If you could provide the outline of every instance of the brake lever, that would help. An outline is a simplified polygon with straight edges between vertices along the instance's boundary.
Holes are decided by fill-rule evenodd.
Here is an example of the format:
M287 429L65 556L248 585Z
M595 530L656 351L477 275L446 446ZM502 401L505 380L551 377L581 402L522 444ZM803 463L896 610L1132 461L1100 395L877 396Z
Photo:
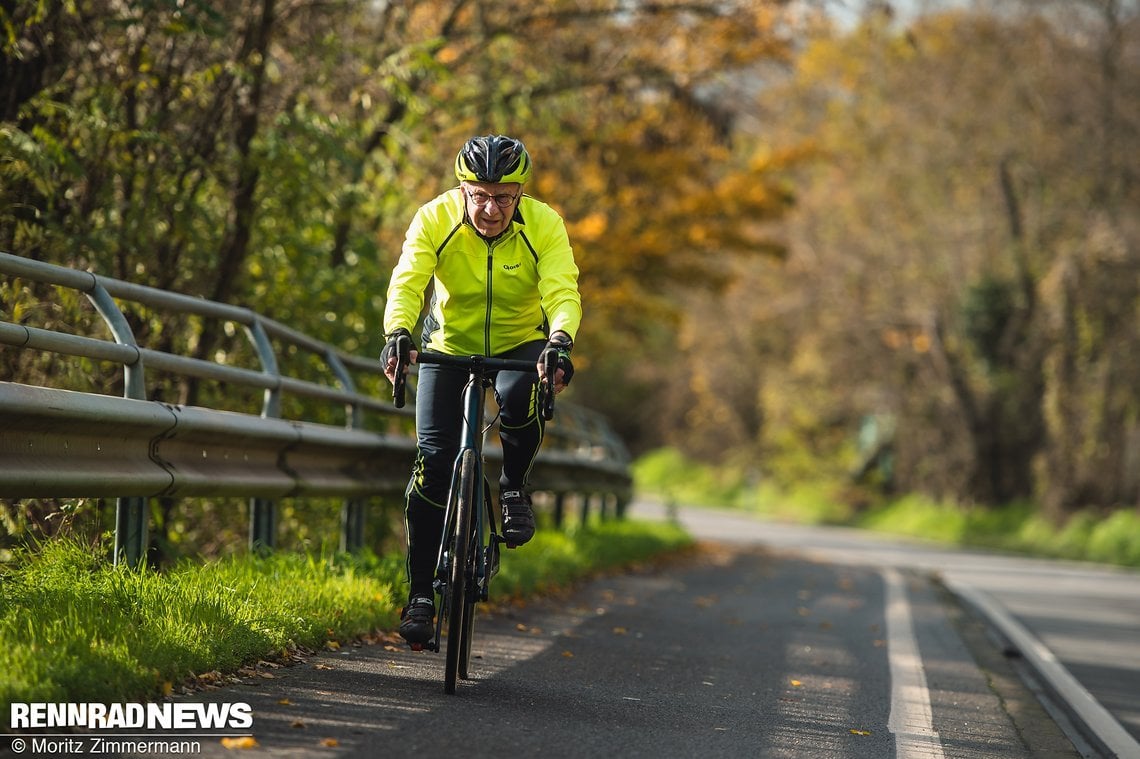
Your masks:
M549 350L543 356L544 373L546 378L543 384L544 391L541 401L541 412L544 420L550 421L554 415L554 404L555 398L554 385L557 369L558 359L556 351Z
M411 341L409 337L402 335L397 338L396 345L396 352L397 360L393 384L393 403L396 408L404 408L406 401L406 372L410 359Z

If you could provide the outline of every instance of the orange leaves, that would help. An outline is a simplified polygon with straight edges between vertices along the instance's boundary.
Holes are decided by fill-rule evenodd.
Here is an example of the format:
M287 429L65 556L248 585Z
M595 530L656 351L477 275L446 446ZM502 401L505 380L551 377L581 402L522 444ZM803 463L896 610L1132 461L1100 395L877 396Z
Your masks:
M698 608L706 609L717 603L719 599L714 594L709 596L701 596L694 599L693 602Z
M608 222L605 214L596 211L575 222L569 224L569 233L572 240L590 243L598 240L607 232Z
M221 739L222 746L227 749L248 749L257 748L259 745L256 739L251 736L245 736L241 737L226 737Z

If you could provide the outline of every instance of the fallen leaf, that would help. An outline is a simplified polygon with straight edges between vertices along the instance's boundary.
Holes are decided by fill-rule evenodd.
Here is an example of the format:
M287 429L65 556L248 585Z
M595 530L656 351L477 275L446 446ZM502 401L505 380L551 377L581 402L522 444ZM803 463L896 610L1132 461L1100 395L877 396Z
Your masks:
M283 698L276 701L280 705L292 705L292 702L287 698Z
M789 684L793 687L802 687L802 682L796 679L791 679Z
M339 643L335 640L331 640L326 642L326 647L330 650L339 650L341 647Z
M849 732L854 735L867 736L872 734L871 731L862 730L856 729L850 729Z
M251 736L233 738L221 738L221 744L228 749L248 749L257 747L260 744Z
M320 745L327 747L335 747L339 746L339 741L334 738L325 738L320 741Z
M295 720L291 723L291 727L294 728L301 729L306 727L305 723L301 720L297 719L299 720Z
M322 670L333 670L334 667L324 664L319 663L314 665L315 669Z
M561 655L565 658L573 658L574 654L570 651L568 650L564 650Z
M613 628L613 633L616 635L626 635L629 631L625 628L620 626Z

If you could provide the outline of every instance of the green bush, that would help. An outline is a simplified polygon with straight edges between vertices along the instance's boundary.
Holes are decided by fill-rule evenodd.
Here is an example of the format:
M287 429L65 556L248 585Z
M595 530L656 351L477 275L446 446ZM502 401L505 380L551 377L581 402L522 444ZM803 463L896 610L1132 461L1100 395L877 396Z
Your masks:
M934 500L919 494L905 494L894 498L874 497L872 491L824 477L790 486L768 478L752 485L733 467L718 469L686 460L677 449L661 449L643 457L634 464L635 484L640 494L677 504L744 508L767 518L804 523L840 524L953 544L1022 552L1035 555L1140 567L1140 513L1125 508L1106 515L1093 511L1079 512L1059 527L1044 517L1034 503L1023 501L997 506L967 506Z

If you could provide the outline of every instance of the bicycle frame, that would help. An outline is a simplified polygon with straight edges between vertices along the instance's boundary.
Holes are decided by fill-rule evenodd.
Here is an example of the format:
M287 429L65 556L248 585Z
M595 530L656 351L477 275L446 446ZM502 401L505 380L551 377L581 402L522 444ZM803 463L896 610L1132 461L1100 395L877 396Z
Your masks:
M483 446L486 392L491 380L480 357L472 357L467 381L463 393L463 414L459 450L454 463L441 542L437 559L435 584L437 592L446 600L448 584L451 580L450 562L454 557L448 556L452 535L456 541L465 539L468 551L466 555L473 558L476 576L463 579L468 584L462 597L486 601L490 573L490 553L498 553L498 543L502 540L491 510L487 508L489 486L485 478L482 452ZM463 464L465 457L472 461L473 470L467 474L473 483L470 495L472 509L469 522L469 533L466 538L457 534L461 499L458 495L463 487ZM428 646L438 652L445 613L437 616L435 637ZM448 609L448 617L457 610Z

